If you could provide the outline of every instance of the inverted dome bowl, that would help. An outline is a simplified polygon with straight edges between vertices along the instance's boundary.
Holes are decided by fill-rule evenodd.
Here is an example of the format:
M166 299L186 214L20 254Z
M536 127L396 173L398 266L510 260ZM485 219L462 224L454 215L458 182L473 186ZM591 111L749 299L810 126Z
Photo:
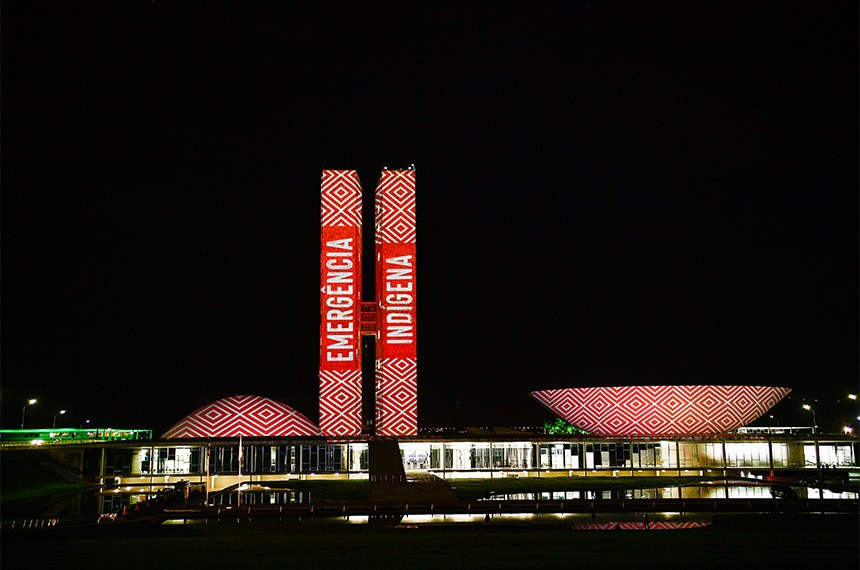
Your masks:
M791 388L764 386L689 385L685 386L627 386L553 389L531 392L531 396L570 424L600 436L649 436L714 435L723 434L748 424L761 416L790 392Z

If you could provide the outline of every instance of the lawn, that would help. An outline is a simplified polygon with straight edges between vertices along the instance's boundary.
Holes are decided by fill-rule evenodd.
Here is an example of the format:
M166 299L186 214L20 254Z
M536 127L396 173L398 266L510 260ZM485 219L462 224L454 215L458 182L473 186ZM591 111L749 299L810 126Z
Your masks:
M345 565L352 568L409 566L419 568L511 568L556 567L664 569L687 567L703 570L738 566L765 568L858 568L858 516L847 515L719 515L710 526L698 529L667 531L572 531L569 524L484 524L420 525L416 528L376 527L370 525L266 520L238 523L229 520L190 525L129 525L125 528L103 527L67 533L43 533L32 538L3 536L2 565L9 568L94 568L121 565L124 569L221 568L328 568Z

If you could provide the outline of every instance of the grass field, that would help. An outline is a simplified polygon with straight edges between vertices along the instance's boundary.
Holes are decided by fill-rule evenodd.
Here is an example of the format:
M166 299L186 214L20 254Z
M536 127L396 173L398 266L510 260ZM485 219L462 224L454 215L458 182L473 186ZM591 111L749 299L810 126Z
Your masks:
M85 489L86 487L78 483L63 480L40 465L30 457L34 454L3 452L0 456L0 504L4 505L14 502L48 496L56 494Z
M190 525L133 525L95 528L79 531L2 537L2 568L82 568L119 567L124 569L223 568L330 568L340 566L351 568L394 567L433 568L524 568L555 567L663 569L686 568L702 569L742 567L757 568L858 568L858 517L841 515L718 515L711 525L700 529L665 531L572 531L569 524L490 524L420 525L416 528L375 527L370 525L329 524L318 521L214 522Z

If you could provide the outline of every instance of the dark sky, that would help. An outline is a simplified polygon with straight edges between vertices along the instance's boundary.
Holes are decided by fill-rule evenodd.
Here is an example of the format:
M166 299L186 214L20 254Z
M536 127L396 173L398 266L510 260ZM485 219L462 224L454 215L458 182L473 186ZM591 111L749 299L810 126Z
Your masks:
M858 415L843 398L858 385L858 6L850 2L350 2L49 2L20 0L2 2L2 427L18 427L24 398L40 398L27 415L28 427L48 427L57 409L70 409L63 423L165 429L202 404L233 394L252 393L286 402L317 422L319 182L323 168L356 168L365 190L366 221L380 168L416 165L418 198L419 422L421 426L537 424L550 416L527 393L542 388L640 384L766 384L792 387L794 395L775 409L783 423L811 423L800 413L801 400L816 400L820 425Z

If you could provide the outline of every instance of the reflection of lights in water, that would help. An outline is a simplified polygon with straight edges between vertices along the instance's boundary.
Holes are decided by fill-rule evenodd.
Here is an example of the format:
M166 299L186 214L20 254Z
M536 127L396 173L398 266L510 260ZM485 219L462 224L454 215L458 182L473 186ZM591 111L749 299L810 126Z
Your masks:
M546 516L549 518L559 519L562 520L566 519L571 518L571 514L559 513L548 513Z
M770 485L744 485L702 484L691 486L633 489L626 489L614 491L599 490L555 492L496 494L478 501L552 501L616 499L650 499L654 500L667 499L741 499L770 498ZM821 498L858 498L858 492L835 492L823 489ZM818 498L818 489L809 489L809 498Z
M433 524L456 523L482 523L487 522L487 514L423 514L421 515L407 515L403 517L402 523L407 524ZM494 514L490 515L490 521L533 521L541 516L530 513L521 513L519 514Z
M695 528L699 528L710 525L710 522L698 521L664 522L666 521L640 522L617 521L617 522L585 523L571 525L572 530L678 530Z
M808 493L811 498L819 498L816 496L820 494L820 498L824 499L857 499L860 495L856 492L845 492L839 493L831 491L827 489L809 489Z

